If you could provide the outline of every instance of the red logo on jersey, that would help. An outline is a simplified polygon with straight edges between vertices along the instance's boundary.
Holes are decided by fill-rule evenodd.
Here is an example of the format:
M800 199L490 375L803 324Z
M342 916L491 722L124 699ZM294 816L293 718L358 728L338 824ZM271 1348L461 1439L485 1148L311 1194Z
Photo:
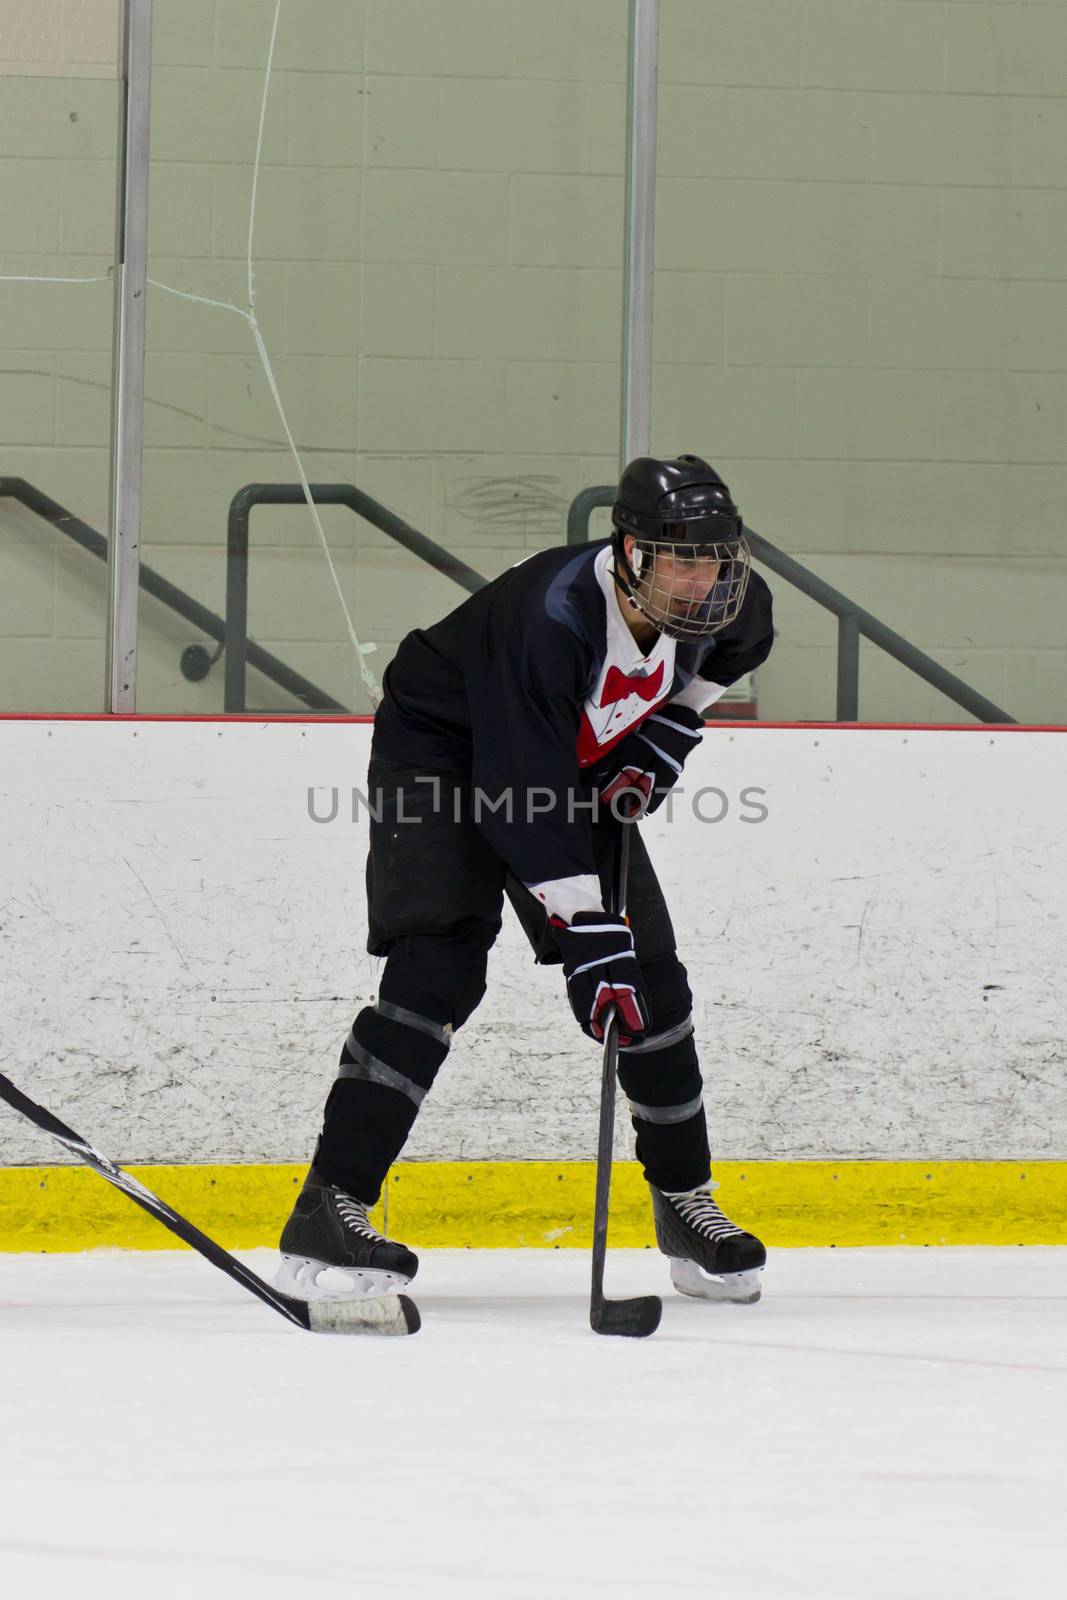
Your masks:
M648 676L624 674L618 667L608 666L604 687L599 705L603 708L636 694L643 701L648 703L657 699L661 692L664 668L662 661L654 673Z

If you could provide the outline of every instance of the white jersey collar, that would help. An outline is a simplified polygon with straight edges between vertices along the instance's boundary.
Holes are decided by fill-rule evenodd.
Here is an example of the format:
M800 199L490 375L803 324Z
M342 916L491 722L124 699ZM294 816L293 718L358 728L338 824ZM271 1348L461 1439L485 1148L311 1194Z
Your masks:
M642 651L630 630L622 613L619 592L614 579L614 551L610 545L598 553L595 562L596 578L605 597L607 636L607 659L629 669L646 668L651 675L662 661L664 668L664 681L669 682L673 672L676 642L665 634L657 633L656 643L647 654Z

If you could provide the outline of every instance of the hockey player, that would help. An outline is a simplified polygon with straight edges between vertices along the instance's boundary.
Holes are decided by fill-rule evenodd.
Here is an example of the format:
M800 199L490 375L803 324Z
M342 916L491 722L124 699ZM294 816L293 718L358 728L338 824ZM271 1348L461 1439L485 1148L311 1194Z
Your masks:
M488 953L497 935L506 892L540 961L562 963L571 1008L584 1032L600 1040L609 1006L620 1015L619 1080L629 1100L638 1156L650 1186L656 1234L678 1290L707 1298L754 1301L766 1252L759 1240L730 1221L715 1202L688 983L660 886L638 831L633 832L626 918L603 909L620 824L611 809L625 788L639 789L650 812L662 802L701 736L703 709L767 657L772 641L770 593L751 568L740 515L722 478L700 457L633 460L619 480L610 541L549 549L521 561L432 627L408 634L387 671L374 729L367 786L372 812L367 879L370 953L386 958L377 1001L361 1010L344 1045L310 1172L282 1234L279 1287L312 1296L324 1267L344 1268L358 1293L394 1291L414 1277L418 1259L408 1247L378 1234L367 1218L454 1038L483 997Z

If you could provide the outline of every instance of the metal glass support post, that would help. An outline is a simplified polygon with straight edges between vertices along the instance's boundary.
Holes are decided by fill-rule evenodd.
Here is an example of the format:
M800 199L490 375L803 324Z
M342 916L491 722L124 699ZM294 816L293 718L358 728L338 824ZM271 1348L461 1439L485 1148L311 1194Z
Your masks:
M836 720L840 722L857 721L859 713L859 691L860 617L856 611L841 612L838 617L837 684Z
M136 708L136 681L141 508L147 246L152 0L124 0L123 53L124 110L120 140L121 192L117 227L111 493L111 525L108 556L108 602L106 672L106 708L112 713L132 713Z
M621 435L620 448L621 464L650 451L657 97L659 0L630 0L624 282L624 314Z

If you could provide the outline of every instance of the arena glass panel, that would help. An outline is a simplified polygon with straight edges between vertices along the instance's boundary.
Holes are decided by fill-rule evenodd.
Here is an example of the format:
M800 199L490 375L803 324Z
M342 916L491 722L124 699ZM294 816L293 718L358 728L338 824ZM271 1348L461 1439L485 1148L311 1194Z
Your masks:
M122 101L117 0L58 0L46 7L10 0L0 14L0 288L0 425L4 442L0 476L0 711L7 713L92 712L104 709L106 565L101 553L109 522L112 349L118 143Z
M219 617L225 611L227 517L234 494L251 483L351 485L487 578L534 550L566 539L566 510L578 489L616 476L620 422L627 0L572 7L548 0L495 7L490 29L482 7L443 8L433 1L296 8L247 3L192 12L178 0L156 0L154 39L142 558ZM329 703L364 713L400 638L462 601L465 590L348 508L262 505L251 512L247 631ZM147 712L217 712L226 709L225 664L210 636L141 595L138 709ZM315 701L250 666L243 703L248 710L302 713Z
M1067 105L1067 10L1058 7L948 6L740 6L729 0L661 0L652 448L701 452L722 471L749 524L1023 722L1062 722L1067 695L1063 620L1067 598L1067 211L1060 158ZM791 721L835 715L835 618L775 579L777 644L754 689L760 718ZM944 697L878 650L861 648L859 711L866 721L966 720Z

